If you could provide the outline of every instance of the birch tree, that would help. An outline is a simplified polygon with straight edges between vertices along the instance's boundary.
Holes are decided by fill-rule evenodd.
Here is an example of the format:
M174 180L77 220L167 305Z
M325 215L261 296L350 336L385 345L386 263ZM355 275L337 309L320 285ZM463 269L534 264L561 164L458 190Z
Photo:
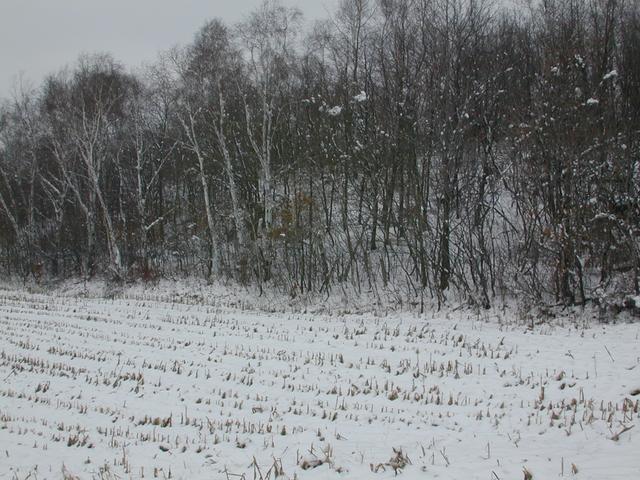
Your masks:
M103 176L113 153L110 148L116 124L120 119L129 81L119 66L108 56L81 57L75 72L71 74L62 73L57 77L50 77L48 88L48 98L44 100L49 110L49 135L52 151L62 175L72 191L85 219L87 234L87 253L83 270L85 275L89 274L96 241L96 219L98 212L102 220L109 257L109 270L116 279L124 279L125 270L113 219L104 188Z
M265 0L259 8L248 16L246 20L238 25L236 31L247 60L247 73L254 92L243 92L246 124L246 133L253 152L260 165L260 177L259 188L262 193L264 211L262 227L263 231L268 233L272 225L275 189L273 183L273 164L272 157L278 117L284 99L281 95L286 91L295 56L294 43L298 31L301 15L299 10L285 7L275 0ZM251 97L251 93L255 94L255 102Z

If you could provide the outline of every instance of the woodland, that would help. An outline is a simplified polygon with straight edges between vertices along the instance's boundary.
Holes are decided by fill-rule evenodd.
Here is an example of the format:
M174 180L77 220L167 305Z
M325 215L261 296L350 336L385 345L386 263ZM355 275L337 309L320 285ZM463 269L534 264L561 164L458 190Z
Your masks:
M636 0L545 0L509 6L487 0L343 0L325 21L305 22L299 10L268 0L236 25L206 19L190 44L159 53L154 63L132 71L107 53L87 53L34 86L20 81L0 106L0 276L43 283L72 278L104 278L117 283L188 277L280 290L294 297L310 293L324 295L347 288L360 292L390 291L417 304L456 298L485 309L508 297L528 304L581 305L591 303L605 309L634 307L640 291L640 3Z

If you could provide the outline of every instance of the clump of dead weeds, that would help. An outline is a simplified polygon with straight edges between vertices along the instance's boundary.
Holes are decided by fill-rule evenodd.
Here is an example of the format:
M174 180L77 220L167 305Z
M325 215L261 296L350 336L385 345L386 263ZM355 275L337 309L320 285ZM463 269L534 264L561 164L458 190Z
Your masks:
M385 471L387 466L393 469L395 475L402 472L402 471L407 465L411 465L411 462L408 456L400 449L393 448L393 455L388 462L384 463L380 463L376 465L370 464L371 471L374 473L378 473L380 470Z

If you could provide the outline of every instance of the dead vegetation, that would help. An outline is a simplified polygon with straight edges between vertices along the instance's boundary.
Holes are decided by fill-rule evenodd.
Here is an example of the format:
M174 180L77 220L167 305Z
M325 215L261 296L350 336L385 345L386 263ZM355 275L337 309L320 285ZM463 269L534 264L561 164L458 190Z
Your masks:
M177 464L201 462L225 479L266 480L296 477L313 470L346 473L362 465L368 473L400 475L405 472L455 468L462 460L450 438L465 440L462 425L491 434L499 431L514 451L520 449L526 435L544 438L557 432L571 440L586 431L611 443L630 439L639 416L638 392L633 389L622 399L595 397L592 380L606 368L589 357L589 364L574 362L577 352L561 352L551 359L538 359L535 352L524 351L533 334L519 325L471 318L463 329L456 322L421 319L400 322L385 318L295 316L292 320L245 314L213 305L159 303L150 299L125 300L65 299L4 293L0 307L0 374L11 377L0 385L0 432L14 444L22 442L52 461L65 450L88 460L98 479L120 477L175 478ZM492 464L488 472L496 471L496 450L485 441L474 454ZM387 461L377 434L393 431L393 454ZM541 325L535 333L546 341L554 335L554 325ZM602 354L608 366L617 367L621 353ZM69 476L83 467L67 464ZM371 431L371 438L357 438L360 431ZM423 446L422 439L433 431L433 439ZM109 470L92 464L103 465L109 455ZM522 419L514 428L512 414Z

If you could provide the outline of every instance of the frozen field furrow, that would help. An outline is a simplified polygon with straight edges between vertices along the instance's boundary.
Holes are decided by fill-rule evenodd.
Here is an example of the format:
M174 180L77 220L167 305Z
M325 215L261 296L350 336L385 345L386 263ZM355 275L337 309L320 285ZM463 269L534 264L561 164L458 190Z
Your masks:
M640 478L640 437L638 403L640 397L639 324L565 324L525 326L502 314L488 318L458 313L411 316L272 314L247 311L226 304L200 305L195 302L173 303L152 298L116 300L59 297L1 290L0 294L0 479L61 478L64 473L82 478L265 478L381 478L506 479L523 478L525 469L537 480L561 476L588 479Z

